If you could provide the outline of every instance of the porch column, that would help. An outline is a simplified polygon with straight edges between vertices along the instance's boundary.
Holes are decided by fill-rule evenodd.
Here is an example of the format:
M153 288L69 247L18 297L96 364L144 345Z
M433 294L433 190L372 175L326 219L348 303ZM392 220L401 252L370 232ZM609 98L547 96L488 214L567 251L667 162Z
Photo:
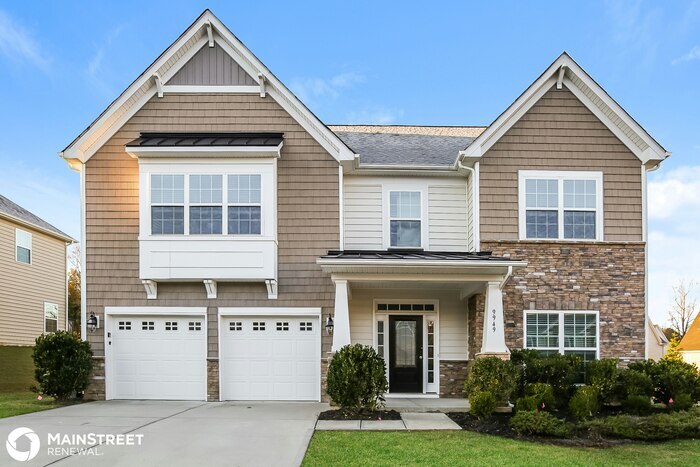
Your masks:
M339 351L342 347L351 343L349 316L348 283L347 280L335 280L335 293L334 323L333 333L332 352Z
M500 282L488 282L487 285L485 299L482 347L478 356L495 356L507 359L510 353L505 341L503 301L503 294L500 286Z

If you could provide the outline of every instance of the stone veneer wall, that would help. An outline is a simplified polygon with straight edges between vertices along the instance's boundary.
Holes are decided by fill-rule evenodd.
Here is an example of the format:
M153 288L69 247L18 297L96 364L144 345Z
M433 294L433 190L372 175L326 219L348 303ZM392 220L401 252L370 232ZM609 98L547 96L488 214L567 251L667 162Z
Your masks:
M90 379L90 383L84 395L84 400L92 401L93 400L105 400L105 362L104 357L98 356L100 357L93 357L93 368Z
M207 400L211 402L215 401L219 401L220 394L219 391L219 363L218 359L207 359Z
M600 358L617 358L623 362L645 358L645 244L641 242L566 242L504 241L499 242L482 242L481 249L497 255L528 261L528 266L515 272L504 289L504 308L506 344L511 348L523 348L523 310L599 310ZM473 329L480 335L481 329L478 324L473 328L470 321L470 336ZM483 302L480 309L477 302L476 313L483 315Z
M440 397L451 398L465 398L464 383L466 379L468 370L468 361L440 361Z

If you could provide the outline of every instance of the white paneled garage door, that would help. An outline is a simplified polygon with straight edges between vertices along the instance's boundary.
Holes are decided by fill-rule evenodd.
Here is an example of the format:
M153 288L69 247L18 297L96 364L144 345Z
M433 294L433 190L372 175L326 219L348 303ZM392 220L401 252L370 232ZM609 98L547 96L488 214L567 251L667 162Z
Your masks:
M222 316L220 324L220 358L221 400L320 400L320 345L321 332L319 324L319 315L311 316L271 316Z
M114 399L206 400L206 328L204 316L152 316L130 315L128 316L110 316L108 343L109 350L107 378L110 389L108 397Z

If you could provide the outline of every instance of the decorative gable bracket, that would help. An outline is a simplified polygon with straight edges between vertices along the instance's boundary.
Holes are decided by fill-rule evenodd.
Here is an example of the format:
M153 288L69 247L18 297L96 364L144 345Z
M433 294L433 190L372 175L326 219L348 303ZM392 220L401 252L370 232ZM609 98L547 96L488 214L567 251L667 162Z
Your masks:
M265 282L267 289L268 295L268 299L277 299L278 295L278 284L277 280L273 279L267 279L269 280L265 280Z
M147 299L151 300L153 299L157 299L157 284L155 281L151 280L142 280L142 283L146 291L147 295Z
M203 283L204 283L207 294L207 298L209 299L213 299L217 298L217 282L214 280L204 280Z

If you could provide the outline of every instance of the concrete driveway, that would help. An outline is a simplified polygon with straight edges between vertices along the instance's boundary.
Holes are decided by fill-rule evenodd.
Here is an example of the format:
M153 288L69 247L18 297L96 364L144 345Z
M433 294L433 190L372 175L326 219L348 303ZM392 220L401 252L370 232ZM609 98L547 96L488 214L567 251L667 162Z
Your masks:
M301 463L313 430L318 413L328 408L327 404L314 403L240 402L213 403L164 401L106 401L88 403L0 420L0 466L41 466L45 465L70 466L250 466L296 466ZM29 428L38 435L40 446L38 454L29 462L19 462L12 459L4 445L9 433L19 427ZM88 438L87 444L66 444L65 435L90 434L98 435L115 434L133 434L132 445L93 445ZM30 451L30 439L24 435L15 443L18 451ZM61 435L61 446L56 439L57 433ZM140 446L136 435L142 435Z

